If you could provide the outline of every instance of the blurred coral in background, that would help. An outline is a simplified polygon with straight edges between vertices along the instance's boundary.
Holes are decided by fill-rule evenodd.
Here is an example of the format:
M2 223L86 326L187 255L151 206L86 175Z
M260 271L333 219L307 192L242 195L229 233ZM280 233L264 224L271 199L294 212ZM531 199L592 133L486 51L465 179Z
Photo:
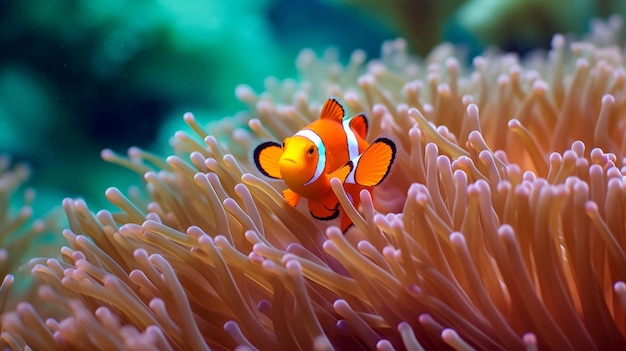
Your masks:
M4 279L0 288L1 348L38 350L369 349L544 350L626 348L626 82L622 18L591 21L591 15L625 14L622 3L574 1L392 1L382 5L376 2L256 1L235 2L122 1L45 3L30 1L2 4L0 80L0 150L32 164L31 168L0 157L0 262ZM375 202L364 192L357 210L337 183L333 188L356 225L344 237L333 223L313 220L304 208L287 206L279 193L285 184L262 177L251 162L251 150L263 140L281 140L318 116L321 105L330 95L341 99L351 114L363 112L370 118L370 141L382 134L395 140L399 151L390 177L375 190ZM32 216L34 191L22 188L32 169L46 209L62 203L68 223L59 231L56 214ZM107 148L100 156L133 172L106 165L95 156L105 146L117 149L133 145L125 157ZM395 34L408 38L384 41L379 54L372 46ZM519 53L487 48L493 44ZM353 51L346 60L339 53Z
M614 14L626 15L626 4L620 1L602 0L598 1L588 0L446 0L439 1L421 0L394 0L385 2L373 0L326 0L327 2L341 4L366 14L392 28L401 36L406 38L413 50L421 54L426 54L442 41L449 41L466 46L473 53L478 54L483 47L493 45L508 51L525 52L539 48L547 48L554 33L563 33L579 35L589 31L589 25L595 17L604 18Z
M12 164L11 159L5 155L0 155L0 273L3 278L3 282L0 286L0 311L14 308L16 303L20 300L35 298L37 284L32 285L28 269L20 270L20 266L24 266L31 257L43 255L55 255L61 245L58 233L66 223L60 220L61 216L57 208L44 215L39 215L40 219L33 220L33 204L36 198L36 192L31 188L23 187L30 175L31 169L25 164ZM15 277L17 277L18 283L14 286Z

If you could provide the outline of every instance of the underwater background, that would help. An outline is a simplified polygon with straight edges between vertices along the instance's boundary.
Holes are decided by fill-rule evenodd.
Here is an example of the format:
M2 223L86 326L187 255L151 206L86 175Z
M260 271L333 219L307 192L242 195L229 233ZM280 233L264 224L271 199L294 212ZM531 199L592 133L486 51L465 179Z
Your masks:
M237 84L244 83L259 91L266 76L285 78L295 75L294 59L302 48L310 48L320 55L328 48L334 48L345 61L355 49L363 49L369 58L379 56L380 44L387 39L405 36L414 52L423 55L443 40L466 47L468 60L489 45L522 53L547 48L554 32L568 33L578 36L588 31L592 18L604 18L611 13L624 14L626 6L619 1L507 1L485 0L463 1L389 1L253 0L125 1L121 0L91 1L66 0L54 1L0 1L0 153L32 167L28 185L37 189L36 213L42 213L59 204L63 197L81 197L96 208L109 207L102 194L108 186L124 187L139 180L136 176L102 160L98 155L104 147L123 153L133 145L162 154L168 149L168 138L183 125L182 114L191 110L202 123L230 116L246 107L235 98L234 90Z
M625 345L626 261L623 231L625 136L624 1L458 0L239 0L134 0L82 1L0 0L0 273L4 279L0 285L0 345L44 345L74 338L79 350L83 336L102 329L98 322L82 329L85 335L64 334L88 312L109 310L148 339L153 336L151 310L164 294L179 289L194 305L222 306L221 296L206 298L207 289L196 289L194 275L237 273L236 259L278 261L297 279L312 279L311 271L302 273L294 257L330 259L322 272L335 279L351 267L358 269L347 286L319 285L321 291L340 289L323 304L332 313L347 312L341 299L355 297L364 306L374 305L361 291L375 291L358 279L373 271L362 252L342 262L356 247L334 229L290 208L270 206L284 203L275 183L255 180L251 153L258 138L290 136L329 95L340 96L352 112L368 106L374 134L394 131L399 147L395 177L362 212L376 217L361 219L358 233L371 235L372 253L398 264L412 262L402 240L423 240L416 247L429 253L428 239L446 248L444 263L455 265L467 238L473 240L473 263L456 265L458 277L465 267L480 269L479 278L508 269L511 255L492 254L488 240L509 240L523 249L527 238L557 224L552 251L544 252L547 244L536 240L525 266L507 276L517 278L504 284L496 273L482 283L491 294L475 293L486 306L526 310L513 296L511 305L502 302L524 273L539 277L527 288L549 302L531 309L537 320L557 318L567 337L559 344L541 324L517 320L521 313L511 313L510 325L497 321L484 326L486 331L516 327L511 339L518 345L575 345L587 335L567 326L573 320L589 334L589 345ZM155 267L171 275L156 288L133 305L111 304L113 283L141 277ZM234 339L236 322L254 335L257 318L239 319L238 303L220 317L201 312L202 328L217 326L219 336L208 341L223 347L246 343ZM381 327L366 342L354 338L357 345L399 345L399 335L384 318L390 300L437 313L436 303L414 304L424 294L403 301L394 294L368 323ZM545 180L556 183L539 199L529 198L533 211L524 212L526 201L506 208L493 189L542 189ZM420 324L433 327L425 345L448 344L450 335L412 311L396 328L399 334ZM451 223L441 238L424 235L431 224L415 225L414 218L434 214L433 223ZM454 209L427 207L421 196L440 196L443 190L455 195ZM449 328L481 349L488 349L478 333L451 322ZM175 318L185 318L187 298L171 298L166 304ZM183 350L191 339L176 329L164 330ZM566 270L562 286L552 289L552 266ZM273 281L272 265L245 275ZM223 267L214 263L215 249L232 254ZM290 336L278 323L269 330L282 343ZM439 185L437 173L422 171L436 163L441 176L458 182ZM255 242L253 227L270 239L272 246ZM402 295L408 290L401 274L392 278ZM128 311L143 311L149 319L132 321ZM205 143L193 143L184 131L192 129ZM427 280L432 267L425 265L416 277ZM561 206L551 196L574 201L576 206ZM429 295L445 302L449 288ZM455 314L455 298L440 318ZM268 301L283 303L282 287ZM573 172L584 178L577 184L565 176ZM395 230L400 244L391 253L392 235ZM221 287L226 280L207 280L210 287ZM269 305L264 301L254 306L262 315ZM305 294L289 301L312 302ZM215 199L201 192L216 187ZM598 181L601 169L606 169L606 183ZM235 237L231 248L222 233ZM475 201L477 193L494 203ZM336 319L325 324L333 334ZM376 279L385 293L390 285ZM511 139L522 134L526 144ZM560 309L549 304L565 300ZM507 164L506 173L494 159ZM617 227L612 238L608 226ZM307 322L319 323L312 314Z

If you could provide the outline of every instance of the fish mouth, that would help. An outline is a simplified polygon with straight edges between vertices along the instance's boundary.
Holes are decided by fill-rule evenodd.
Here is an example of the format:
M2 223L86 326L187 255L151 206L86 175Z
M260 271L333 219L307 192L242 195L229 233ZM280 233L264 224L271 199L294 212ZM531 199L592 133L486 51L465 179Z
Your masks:
M298 165L298 162L295 160L287 158L285 158L281 160L281 163L285 162L288 163L295 165Z
M283 173L286 175L291 174L292 176L302 171L302 163L297 161L294 159L285 158L280 160L279 166L282 174Z

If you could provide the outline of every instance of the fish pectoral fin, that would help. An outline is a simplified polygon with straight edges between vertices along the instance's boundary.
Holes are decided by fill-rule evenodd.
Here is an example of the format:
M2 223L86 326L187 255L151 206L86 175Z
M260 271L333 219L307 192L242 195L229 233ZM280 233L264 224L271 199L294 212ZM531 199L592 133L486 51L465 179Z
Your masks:
M346 179L350 173L351 173L353 168L353 164L352 161L348 161L345 165L336 170L328 174L329 179L334 178L338 178L342 183L346 181Z
M344 110L341 104L334 98L329 98L325 103L323 107L321 112L320 119L329 119L337 121L341 123L345 114Z
M287 203L293 207L295 207L298 203L300 199L300 195L299 195L291 190L287 189L282 192L283 196Z
M354 183L365 186L374 186L382 182L389 172L395 158L396 148L394 142L386 138L378 138L360 155L353 161L354 165Z
M340 212L339 209L339 201L334 204L324 203L320 201L309 201L308 203L310 214L315 218L319 220L331 220L337 218Z
M365 139L367 134L368 128L368 122L366 116L363 114L359 114L359 115L352 117L349 124L351 129L358 135L362 138Z
M269 141L261 144L256 147L253 154L254 163L261 173L271 178L282 179L282 177L280 173L279 160L283 152L281 145L273 141Z

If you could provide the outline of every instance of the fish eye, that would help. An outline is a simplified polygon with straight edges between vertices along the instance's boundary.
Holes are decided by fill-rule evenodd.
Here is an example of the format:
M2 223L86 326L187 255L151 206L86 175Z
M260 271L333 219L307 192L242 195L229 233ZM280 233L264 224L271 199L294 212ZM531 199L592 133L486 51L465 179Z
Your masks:
M312 155L314 152L315 151L313 146L310 146L308 150L307 151L308 155Z
M283 141L281 145L281 149L282 147L284 150L285 146L285 142Z

